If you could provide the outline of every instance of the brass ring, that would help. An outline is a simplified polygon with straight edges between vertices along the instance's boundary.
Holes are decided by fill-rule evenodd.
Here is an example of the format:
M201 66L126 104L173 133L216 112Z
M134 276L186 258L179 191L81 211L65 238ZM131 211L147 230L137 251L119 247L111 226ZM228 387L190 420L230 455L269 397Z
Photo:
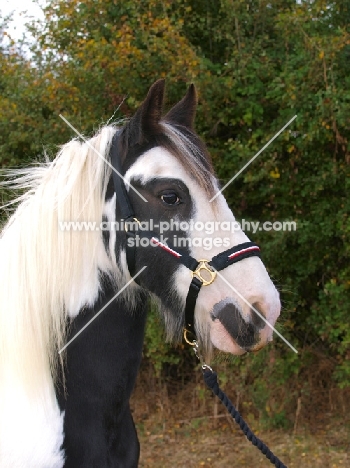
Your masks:
M184 331L184 338L185 342L191 346L195 346L196 345L196 341L195 340L191 341L188 339L187 334L191 332L185 328Z

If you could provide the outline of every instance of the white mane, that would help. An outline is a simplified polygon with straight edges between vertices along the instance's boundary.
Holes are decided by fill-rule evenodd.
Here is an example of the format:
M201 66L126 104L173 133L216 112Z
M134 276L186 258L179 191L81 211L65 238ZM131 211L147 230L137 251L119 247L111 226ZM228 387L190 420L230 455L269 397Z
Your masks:
M104 249L101 231L90 230L74 231L62 231L59 227L59 221L76 220L101 222L106 190L111 170L100 155L107 155L115 128L107 125L88 144L73 140L64 145L54 161L42 164L36 167L11 172L16 178L8 184L11 188L26 189L26 193L17 198L18 207L1 233L0 246L0 400L1 396L1 383L14 376L16 381L21 381L27 389L39 390L43 383L42 378L47 381L51 372L54 376L58 353L65 341L65 322L67 315L76 315L83 306L93 304L100 288L99 271L110 271L111 262Z

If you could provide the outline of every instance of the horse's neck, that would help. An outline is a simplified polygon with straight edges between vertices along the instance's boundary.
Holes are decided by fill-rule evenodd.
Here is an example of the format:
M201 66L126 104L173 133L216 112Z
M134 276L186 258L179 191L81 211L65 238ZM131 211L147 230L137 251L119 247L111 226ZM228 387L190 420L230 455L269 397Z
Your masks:
M61 409L65 411L64 428L65 438L64 447L67 459L66 466L79 466L84 453L84 464L100 458L100 467L105 466L103 460L107 455L117 462L116 466L124 466L124 456L136 457L138 444L129 408L129 399L134 386L141 359L147 304L146 298L139 299L137 309L131 312L123 301L114 301L99 315L92 322L67 348L66 370L65 374L66 390L56 392ZM72 321L68 340L75 336L101 309L117 292L108 287L93 308L84 310ZM121 437L125 439L126 448L121 441Z

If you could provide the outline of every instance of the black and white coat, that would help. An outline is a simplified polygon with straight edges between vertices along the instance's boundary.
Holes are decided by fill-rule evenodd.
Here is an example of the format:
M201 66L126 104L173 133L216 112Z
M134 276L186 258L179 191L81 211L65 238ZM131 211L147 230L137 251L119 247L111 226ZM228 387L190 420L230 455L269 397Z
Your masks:
M107 467L132 468L138 465L139 445L129 406L129 401L140 363L148 299L149 295L158 303L168 337L177 340L181 338L184 321L184 305L191 277L190 272L173 257L152 246L136 248L135 271L148 267L76 337L62 353L58 353L116 294L131 278L126 261L124 231L112 230L105 232L101 230L62 231L60 223L73 221L117 223L121 218L111 179L109 150L116 127L107 126L87 142L71 141L65 145L53 162L20 172L13 185L28 191L20 198L18 208L3 230L0 242L0 466L4 468L100 468ZM164 82L159 80L151 88L144 102L130 121L120 129L120 157L129 196L139 222L152 221L155 232L161 224L172 226L163 236L173 244L178 236L187 239L182 248L196 259L210 259L223 250L249 240L242 231L221 229L223 223L233 223L235 219L222 194L210 203L218 188L206 148L192 129L197 100L193 85L183 99L162 118ZM234 355L258 349L272 340L272 329L253 313L252 306L273 326L280 312L279 296L261 260L253 257L226 268L212 285L201 289L195 309L195 322L199 340L208 358L213 346ZM203 227L215 226L210 235ZM210 244L207 237L221 239Z

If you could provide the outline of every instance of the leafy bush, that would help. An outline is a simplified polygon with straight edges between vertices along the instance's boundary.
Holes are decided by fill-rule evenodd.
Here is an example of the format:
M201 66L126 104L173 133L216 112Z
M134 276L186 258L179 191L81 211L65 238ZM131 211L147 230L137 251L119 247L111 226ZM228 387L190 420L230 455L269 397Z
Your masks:
M209 146L219 177L224 184L296 114L298 118L223 192L238 219L279 221L292 220L298 224L295 232L268 232L246 233L255 241L261 244L264 261L280 289L284 307L280 321L283 333L299 350L299 357L292 354L277 338L274 345L257 356L236 360L230 375L251 384L262 412L272 408L275 393L293 384L293 392L288 397L285 391L284 407L275 407L275 424L284 425L290 399L309 389L311 383L304 377L322 362L330 363L327 372L328 386L332 378L341 387L350 386L350 332L348 314L350 299L349 241L350 225L349 169L350 37L348 30L350 11L347 2L320 0L287 1L225 0L204 3L198 0L155 1L143 0L139 2L90 0L85 2L53 0L46 7L47 24L31 26L39 45L31 45L33 55L30 62L12 47L0 49L1 74L0 79L0 162L3 167L22 166L42 152L42 147L59 145L73 136L57 115L61 112L86 134L91 133L100 122L131 116L153 80L167 76L170 104L181 98L187 83L194 81L199 91L197 129ZM158 376L168 367L184 361L185 351L181 348L175 352L164 342L156 315L151 311L146 334L145 355L152 363ZM274 352L273 366L264 364L269 357Z

